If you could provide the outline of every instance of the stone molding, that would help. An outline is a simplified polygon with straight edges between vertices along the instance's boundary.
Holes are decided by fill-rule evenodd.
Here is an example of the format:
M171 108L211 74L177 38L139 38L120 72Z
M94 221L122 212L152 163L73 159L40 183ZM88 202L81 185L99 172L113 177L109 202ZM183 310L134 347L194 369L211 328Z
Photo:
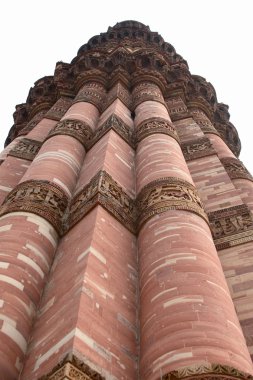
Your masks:
M117 115L113 114L100 126L100 127L95 130L90 141L88 142L87 147L89 149L98 141L99 141L101 137L111 130L113 130L125 141L133 148L135 148L135 142L134 133L133 129L124 123Z
M225 158L221 158L220 160L222 163L230 178L231 179L247 179L251 181L253 181L253 177L252 176L241 161L239 159L231 157L227 157Z
M70 218L69 222L70 228L83 218L89 211L97 205L101 205L128 229L132 232L135 232L135 203L112 178L106 171L99 171L91 180L73 199L70 206Z
M164 99L160 89L155 83L149 82L141 82L135 86L132 93L133 109L134 109L140 104L146 101L154 101L159 102L165 105Z
M97 82L88 82L90 83L86 83L83 87L78 93L74 100L74 103L81 102L87 102L92 104L98 109L100 113L103 111L105 99L105 91L104 86Z
M79 141L86 149L91 138L93 132L90 126L86 123L82 121L74 119L64 119L56 124L56 125L49 133L47 137L47 139L57 135L67 135L73 137Z
M41 380L105 380L105 377L101 375L96 371L92 369L80 359L75 356L76 355L69 354L48 374L43 376L38 379Z
M68 204L68 198L62 189L57 185L51 182L43 180L29 180L19 184L8 194L0 208L0 216L7 214L7 213L18 212L22 211L36 214L47 220L60 234L63 232L62 222L64 214Z
M41 147L42 143L38 141L26 138L23 138L17 143L13 149L9 151L8 156L12 156L23 159L31 161L34 159Z
M246 204L239 205L224 209L215 211L208 213L211 231L213 236L214 242L217 250L220 250L245 243L253 240L253 216Z
M150 218L155 215L171 210L184 210L193 212L200 216L206 221L208 220L201 201L194 186L184 180L174 177L165 177L151 182L142 189L137 198L138 222L138 229Z
M172 123L167 120L160 118L154 117L156 118L151 118L141 123L136 129L136 143L138 143L143 139L153 134L158 133L164 134L168 135L172 137L179 143L179 139L175 128Z
M68 109L69 109L73 102L73 99L66 97L62 97L55 103L45 115L46 118L52 119L58 121L62 118Z
M253 380L253 376L237 369L226 365L217 364L213 364L205 363L207 364L195 365L188 367L184 367L173 371L167 374L162 376L161 380L196 380L194 379L203 380L234 380L238 379L243 380Z
M194 159L216 154L216 153L208 137L200 137L202 138L195 139L181 144L181 148L184 155L186 161L194 160Z

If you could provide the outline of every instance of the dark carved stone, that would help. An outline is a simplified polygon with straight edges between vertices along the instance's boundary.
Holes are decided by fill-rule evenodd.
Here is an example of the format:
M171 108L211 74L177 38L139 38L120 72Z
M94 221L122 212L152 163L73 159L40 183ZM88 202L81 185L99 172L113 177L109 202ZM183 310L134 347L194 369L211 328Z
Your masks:
M203 111L202 111L198 109L192 109L190 113L195 121L200 127L203 133L211 133L220 136L218 132Z
M132 107L132 102L130 94L128 90L119 82L110 90L106 97L105 103L104 105L104 109L108 108L110 104L114 102L116 99L120 99L125 106L129 109L133 108Z
M241 161L239 159L231 157L226 157L228 158L222 158L221 161L225 168L230 178L233 179L241 178L246 179L253 181L253 178Z
M166 102L170 116L172 121L175 121L179 120L184 119L190 116L188 112L188 111L187 107L183 101L180 97L174 97L176 98L168 99Z
M97 380L105 380L105 377L101 375L95 370L92 369L80 359L76 356L72 354L68 354L49 374L43 376L38 379L41 380Z
M22 211L36 214L50 222L59 233L62 234L62 219L68 203L68 199L63 190L55 184L48 181L38 180L29 180L21 183L7 195L2 206L0 208L0 216L9 213L17 211Z
M181 148L183 152L186 161L192 160L198 158L207 156L212 155L216 153L210 141L207 137L201 137L201 138L189 141L181 144Z
M46 112L45 110L42 111L37 113L28 123L23 129L22 128L18 134L18 136L25 135L29 133L44 117Z
M175 370L162 376L161 380L220 380L234 380L238 379L243 380L253 380L253 376L237 369L226 365L217 364L213 364L205 363L207 364L196 365L188 367L183 367L177 370Z
M184 210L193 212L199 215L206 221L208 220L207 216L204 210L203 205L193 185L181 179L173 177L166 177L154 181L145 186L141 191L137 198L138 222L139 229L144 223L147 220L154 215L159 214L168 210Z
M35 140L24 138L18 142L15 146L8 154L8 155L31 161L34 159L38 152L42 144L41 142Z
M96 106L101 113L104 107L105 95L105 91L104 86L99 83L95 82L88 82L90 83L86 83L83 87L78 93L74 100L74 103L79 102L87 102L92 104Z
M155 117L157 118L153 118L146 120L137 127L136 136L136 140L137 144L139 142L146 137L151 135L155 133L159 133L168 135L172 137L178 141L179 143L179 139L175 128L172 123L167 120L160 118Z
M130 198L116 182L112 178L109 174L104 171L99 171L91 180L74 198L70 206L70 227L74 226L81 219L93 208L98 204L102 206L114 216L127 228L132 232L135 232L135 209L134 200Z
M81 142L84 146L85 147L87 147L92 135L92 131L91 127L87 124L85 122L73 119L66 119L57 123L55 127L50 131L47 137L47 139L51 138L52 136L61 135L66 135L74 137L76 139Z
M238 245L249 241L253 241L253 218L251 213L247 205L244 204L208 213L210 224L210 226L214 240L217 250L223 249Z
M100 140L101 137L105 135L108 131L113 130L125 141L133 148L135 147L135 143L133 129L125 124L119 117L114 114L112 114L100 127L96 129L91 139L88 144L87 148L90 149L96 142Z
M61 119L69 108L73 102L72 98L62 97L55 103L45 115L45 117L50 119L57 120L57 121Z
M159 102L165 105L164 100L160 89L155 83L149 82L141 82L135 86L132 93L133 99L133 107L134 109L141 103L145 101L149 101L150 100Z
M5 161L2 159L0 159L0 165Z

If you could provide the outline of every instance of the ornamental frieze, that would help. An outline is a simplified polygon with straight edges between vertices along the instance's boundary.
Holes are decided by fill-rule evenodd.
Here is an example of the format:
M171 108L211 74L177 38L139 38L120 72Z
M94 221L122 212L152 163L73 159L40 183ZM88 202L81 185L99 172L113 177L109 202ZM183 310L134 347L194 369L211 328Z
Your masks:
M211 230L216 248L219 250L242 244L249 241L253 241L253 217L247 205L244 204L208 213L210 225Z
M8 156L12 156L23 159L31 161L34 159L38 152L42 144L41 142L34 140L26 138L24 138L18 142L13 149L9 151Z
M61 119L69 108L73 102L72 98L62 97L55 103L45 115L45 117L50 119L57 120L57 121Z
M93 208L97 205L101 205L102 206L127 228L132 232L135 232L135 207L134 200L130 198L116 182L112 178L109 174L104 171L99 171L91 180L73 199L70 206L70 219L69 223L71 228L73 226L80 220Z
M22 128L18 134L18 136L24 135L28 134L31 130L33 130L36 125L43 119L46 112L47 111L43 110L39 112L28 122L28 123L23 129Z
M96 371L91 368L81 360L74 355L69 354L48 374L43 376L38 379L41 380L97 380L105 380L105 377L101 375Z
M130 109L132 108L132 102L130 94L128 90L119 82L112 88L106 96L106 100L104 105L104 109L107 109L111 103L112 104L115 100L119 99L128 109Z
M193 212L202 217L206 222L208 219L204 210L203 205L193 185L185 181L175 177L166 177L151 182L143 188L137 198L137 202L136 204L138 212L138 227L140 228L145 222L147 220L153 216L170 210L184 210Z
M227 157L225 158L221 158L221 161L230 178L232 179L236 179L240 178L243 179L247 179L253 181L253 178L241 161L239 159L231 157Z
M17 185L15 189L10 192L5 199L3 204L0 208L0 216L9 213L17 211L21 211L33 213L38 215L45 219L54 226L54 227L61 235L62 231L62 219L68 203L68 199L63 190L58 186L49 181L39 180L29 180Z
M139 143L142 139L155 133L159 133L168 135L172 137L178 141L179 143L179 139L175 128L172 123L167 120L160 118L155 117L157 118L153 118L146 120L137 127L136 132L136 143Z
M92 136L91 140L88 142L87 147L89 149L98 141L99 141L101 137L111 130L113 130L125 141L133 148L135 147L135 142L133 129L124 123L117 115L113 114L98 128L97 128Z
M167 374L162 376L161 380L221 380L253 380L253 376L235 368L226 365L216 364L211 364L205 363L207 364L196 365L188 367L183 367L177 370L172 371Z
M79 102L87 102L92 104L97 107L101 113L104 107L105 95L105 91L104 86L96 82L91 82L86 84L85 84L81 90L78 93L74 100L74 103Z
M167 108L168 106L168 111L172 121L176 121L179 120L184 119L190 116L188 112L188 111L187 107L183 101L180 97L176 97L171 99L166 100Z
M67 135L73 137L79 141L85 147L87 147L90 140L93 132L90 126L86 123L85 122L73 119L66 119L57 123L55 127L50 131L47 137L47 139L48 139L53 136L60 135Z
M181 148L184 155L186 161L192 160L194 159L203 157L215 154L216 153L208 137L201 137L201 138L189 141L181 144Z
M190 112L194 120L199 126L201 129L203 133L211 133L220 136L219 132L218 132L214 126L210 121L203 111L196 109L194 109L190 111Z
M164 100L160 89L155 83L149 82L141 82L141 83L135 86L132 93L133 101L133 107L134 109L140 104L145 101L156 101L161 103L164 104Z

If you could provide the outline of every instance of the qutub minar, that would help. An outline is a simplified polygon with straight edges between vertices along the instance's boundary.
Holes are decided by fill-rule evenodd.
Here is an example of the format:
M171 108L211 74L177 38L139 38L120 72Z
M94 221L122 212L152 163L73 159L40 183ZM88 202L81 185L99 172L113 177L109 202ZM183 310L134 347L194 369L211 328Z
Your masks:
M6 147L1 155L0 184L0 380L100 380L253 379L253 216L253 178L239 159L240 143L235 127L229 121L228 106L217 101L215 90L203 77L191 74L186 61L158 34L137 21L125 21L117 24L82 46L71 63L57 62L54 76L43 77L30 89L26 103L16 106L13 125L6 140Z

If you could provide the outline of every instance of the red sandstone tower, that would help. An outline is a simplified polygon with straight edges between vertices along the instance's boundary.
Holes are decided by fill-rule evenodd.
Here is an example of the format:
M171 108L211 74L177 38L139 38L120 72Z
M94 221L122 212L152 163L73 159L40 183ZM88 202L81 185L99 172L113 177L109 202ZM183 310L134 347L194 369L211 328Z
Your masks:
M238 158L240 143L236 130L230 122L227 106L217 102L214 88L204 78L191 74L185 61L161 36L135 20L117 24L81 47L71 63L57 62L54 76L39 79L30 91L26 103L17 106L14 115L15 124L11 129L1 158L0 179L0 380L100 380L253 379L253 367L250 356L253 352L253 178Z

